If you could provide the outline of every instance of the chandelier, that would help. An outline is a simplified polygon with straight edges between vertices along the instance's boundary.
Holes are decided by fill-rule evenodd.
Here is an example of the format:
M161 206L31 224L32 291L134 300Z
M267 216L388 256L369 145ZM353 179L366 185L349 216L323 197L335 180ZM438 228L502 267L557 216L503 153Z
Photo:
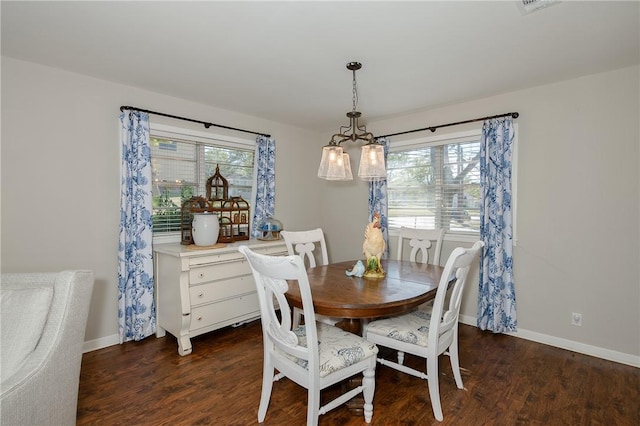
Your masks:
M318 177L328 180L353 180L349 154L344 152L340 144L346 141L356 142L360 140L367 142L362 149L358 175L361 179L369 181L383 180L387 178L384 159L384 148L382 144L376 142L372 133L367 131L365 125L359 125L358 120L362 114L356 110L358 98L355 72L363 67L360 62L350 62L345 66L353 73L352 92L352 110L346 114L350 121L349 126L341 126L339 133L333 135L328 145L323 147L322 157L318 172Z

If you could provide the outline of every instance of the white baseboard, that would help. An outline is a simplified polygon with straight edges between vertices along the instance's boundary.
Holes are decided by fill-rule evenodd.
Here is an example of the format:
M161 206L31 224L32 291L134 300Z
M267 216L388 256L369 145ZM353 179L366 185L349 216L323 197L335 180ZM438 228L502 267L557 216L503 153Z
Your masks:
M505 334L548 345L595 357L628 365L635 367L640 367L640 356L633 355L615 351L582 343L544 334L522 329L520 329L516 332ZM460 323L477 327L477 318L465 315L460 315Z
M109 336L89 341L85 341L83 345L83 353L85 353L101 349L118 344L119 344L119 336L116 334Z

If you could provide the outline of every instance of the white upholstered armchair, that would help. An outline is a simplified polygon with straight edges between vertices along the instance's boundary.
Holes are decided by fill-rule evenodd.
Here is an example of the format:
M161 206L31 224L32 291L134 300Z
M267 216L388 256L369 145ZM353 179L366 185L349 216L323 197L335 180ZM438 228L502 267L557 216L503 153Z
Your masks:
M92 271L66 271L59 273L38 273L2 274L0 323L1 323L0 368L0 425L73 425L76 421L77 401L83 342L94 279Z

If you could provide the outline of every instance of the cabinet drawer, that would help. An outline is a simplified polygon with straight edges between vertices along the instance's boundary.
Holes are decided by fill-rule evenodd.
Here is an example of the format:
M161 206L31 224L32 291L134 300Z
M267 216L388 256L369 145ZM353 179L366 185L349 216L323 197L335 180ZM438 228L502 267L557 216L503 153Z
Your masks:
M228 279L226 278L251 274L250 268L246 260L241 260L210 265L195 267L189 271L190 281L191 285L217 280Z
M256 252L262 254L270 255L275 256L280 256L278 255L284 256L288 255L287 249L286 246L274 246L276 247L257 248L253 250Z
M192 309L189 331L193 331L205 327L211 326L217 323L221 322L252 313L259 315L259 303L257 294L255 293L227 300L198 307Z
M219 300L227 299L239 295L255 292L256 290L252 274L226 280L197 285L190 287L190 302L191 306L195 306Z

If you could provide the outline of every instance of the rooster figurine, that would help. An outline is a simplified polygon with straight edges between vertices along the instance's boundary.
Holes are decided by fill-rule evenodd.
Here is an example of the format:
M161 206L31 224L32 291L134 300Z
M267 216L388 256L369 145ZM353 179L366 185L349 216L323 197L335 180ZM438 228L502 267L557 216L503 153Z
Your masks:
M366 261L366 270L364 274L365 277L374 278L379 278L384 277L385 273L381 264L381 257L385 251L386 245L381 228L380 215L377 211L373 215L373 220L366 227L364 236L363 251Z

